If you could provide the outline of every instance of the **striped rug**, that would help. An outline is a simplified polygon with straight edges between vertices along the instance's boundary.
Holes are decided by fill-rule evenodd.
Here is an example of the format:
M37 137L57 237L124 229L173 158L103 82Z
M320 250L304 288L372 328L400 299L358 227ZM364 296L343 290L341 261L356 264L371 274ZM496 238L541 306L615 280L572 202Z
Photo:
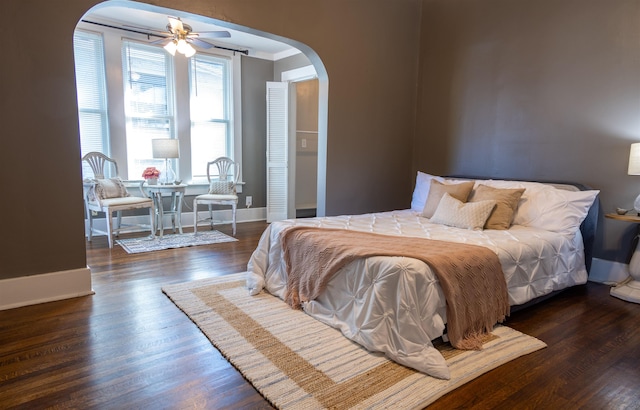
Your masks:
M129 238L116 240L116 243L122 247L126 252L131 254L194 246L237 241L237 239L216 230L198 232L196 236L192 233L176 234L170 234L162 236Z
M204 333L216 347L273 406L282 409L296 409L423 408L443 395L486 372L516 358L546 347L543 342L504 326L497 326L480 351L459 351L446 344L437 345L450 366L451 380L440 380L397 364L378 354L373 354L342 336L340 332L312 318L301 311L293 310L281 300L265 292L253 297L244 288L244 273L230 275L167 286L162 290Z

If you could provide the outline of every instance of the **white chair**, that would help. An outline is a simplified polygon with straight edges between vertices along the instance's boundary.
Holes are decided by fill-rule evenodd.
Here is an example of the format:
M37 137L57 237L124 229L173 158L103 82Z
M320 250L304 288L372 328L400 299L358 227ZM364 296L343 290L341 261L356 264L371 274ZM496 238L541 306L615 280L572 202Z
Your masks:
M155 209L153 201L142 188L143 181L140 186L143 197L131 196L127 191L122 181L118 176L117 162L100 152L90 152L81 159L88 163L94 173L94 179L84 179L84 195L87 217L89 221L88 241L92 241L93 232L107 235L109 248L113 248L113 236L124 230L129 230L148 226L144 225L122 225L121 220L122 211L149 208L151 237L155 236ZM93 226L94 212L105 212L106 231L99 230ZM108 167L112 167L115 176L110 178L104 178ZM112 219L112 212L116 212L116 222L114 227Z
M208 205L209 213L209 218L211 222L211 228L213 229L214 220L213 219L212 205L230 205L232 208L232 230L234 237L236 233L236 210L238 201L238 197L236 191L236 186L238 179L239 169L239 165L227 157L220 157L213 161L207 163L207 178L209 182L209 189L207 194L200 195L195 197L193 202L194 220L194 234L197 234L198 216L198 205ZM212 179L210 170L214 165L217 169L218 178Z

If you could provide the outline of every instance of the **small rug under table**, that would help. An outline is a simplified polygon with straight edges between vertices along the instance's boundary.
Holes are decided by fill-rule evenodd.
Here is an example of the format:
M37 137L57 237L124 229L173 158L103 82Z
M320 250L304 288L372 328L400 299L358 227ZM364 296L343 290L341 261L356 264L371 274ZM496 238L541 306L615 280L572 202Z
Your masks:
M542 341L504 326L497 326L480 351L459 351L444 343L437 347L446 359L451 371L451 380L440 380L395 363L382 355L369 352L346 338L339 331L316 320L301 311L292 309L280 299L265 292L250 297L244 286L246 272L166 286L162 290L202 331L216 347L271 404L280 409L423 408L448 392L492 369L514 359L545 347Z
M116 240L116 244L120 245L127 253L138 253L185 247L204 245L227 242L237 241L237 239L215 230L199 232L194 235L194 233L176 234L163 235L162 237L156 236L152 238L148 236L144 237L121 239Z

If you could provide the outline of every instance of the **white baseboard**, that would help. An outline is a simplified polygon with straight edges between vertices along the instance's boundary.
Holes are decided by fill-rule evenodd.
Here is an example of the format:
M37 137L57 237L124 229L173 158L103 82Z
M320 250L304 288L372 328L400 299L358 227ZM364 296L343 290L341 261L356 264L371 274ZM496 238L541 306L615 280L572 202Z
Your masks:
M597 282L612 285L620 283L629 277L629 265L618 262L605 260L597 258L593 258L589 276L589 281Z
M236 212L236 223L266 220L266 208L238 208ZM232 219L232 212L230 208L229 209L213 210L214 224L230 224ZM122 221L123 225L149 225L149 216L148 215L123 216ZM192 228L193 224L194 212L181 212L181 222L183 228ZM106 231L106 222L104 218L94 219L94 227L102 231ZM171 217L168 215L163 218L163 224L165 229L165 233L169 233L166 229L171 227ZM206 209L199 210L198 215L201 220L209 216ZM209 225L210 221L201 221L198 225ZM85 220L85 232L88 233L88 220ZM131 231L142 231L146 229L140 228L131 229Z
M0 310L5 310L30 305L66 299L94 294L92 289L90 268L86 268L40 274L0 280Z

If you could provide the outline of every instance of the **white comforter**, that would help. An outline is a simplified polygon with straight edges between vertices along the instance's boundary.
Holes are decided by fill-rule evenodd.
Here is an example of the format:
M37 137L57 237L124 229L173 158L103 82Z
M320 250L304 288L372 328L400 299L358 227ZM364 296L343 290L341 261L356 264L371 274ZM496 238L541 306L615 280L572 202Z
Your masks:
M340 270L320 297L304 304L303 308L311 316L333 327L340 329L345 336L372 351L383 352L393 360L436 377L449 379L449 372L443 357L431 344L431 340L442 336L446 319L446 303L438 281L428 265L413 258L395 257L372 257L355 261ZM386 234L428 238L486 246L496 252L502 265L507 283L511 305L518 305L548 293L588 281L580 231L568 236L533 228L514 226L507 231L495 230L473 231L434 224L410 210L389 212L350 216L287 220L273 223L266 229L248 264L249 278L246 284L252 294L258 294L263 287L272 294L283 297L287 278L280 239L281 230L296 225L348 229Z

